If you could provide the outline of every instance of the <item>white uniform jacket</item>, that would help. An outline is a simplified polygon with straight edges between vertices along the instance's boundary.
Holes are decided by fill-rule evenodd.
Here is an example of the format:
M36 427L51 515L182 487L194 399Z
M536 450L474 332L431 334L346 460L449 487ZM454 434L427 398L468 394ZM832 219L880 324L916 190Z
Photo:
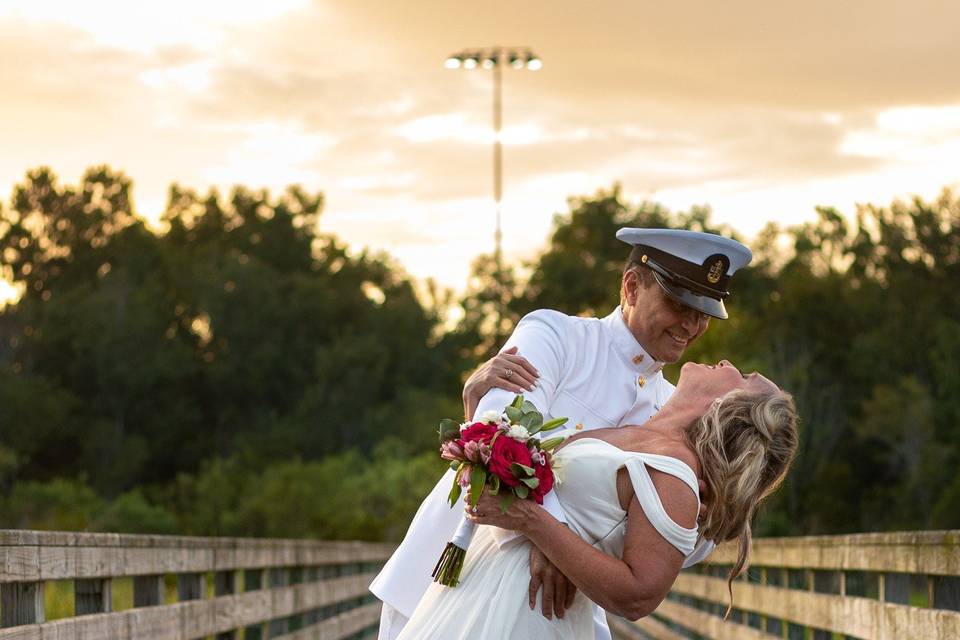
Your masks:
M537 310L522 318L504 349L514 346L536 367L540 375L535 389L524 395L544 414L544 418L568 417L565 427L574 432L604 427L644 423L667 402L674 388L661 374L662 365L644 351L625 324L619 307L604 319L574 317L550 310ZM455 472L448 471L420 506L401 544L370 586L371 593L409 619L432 579L431 571L464 514L461 507L452 508L446 501ZM493 388L482 399L476 411L477 416L488 410L501 410L513 400L514 393ZM551 491L545 504L557 503ZM597 637L610 637L608 632Z

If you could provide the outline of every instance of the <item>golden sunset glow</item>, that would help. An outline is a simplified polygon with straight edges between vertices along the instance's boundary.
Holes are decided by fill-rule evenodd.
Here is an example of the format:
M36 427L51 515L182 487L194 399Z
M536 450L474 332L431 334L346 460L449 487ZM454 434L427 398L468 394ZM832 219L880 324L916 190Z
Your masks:
M134 179L137 211L150 220L159 219L170 183L225 190L234 184L279 189L294 182L326 195L321 225L357 250L367 247L393 254L410 273L461 290L472 258L493 245L491 70L445 69L447 57L468 47L527 45L544 61L542 70L503 68L503 222L505 255L512 261L533 255L545 244L553 214L567 210L566 199L620 183L629 200L654 199L676 210L709 203L716 221L729 223L749 238L772 219L788 225L813 218L815 205L830 205L852 215L856 204L935 194L943 187L960 185L960 90L953 79L960 54L960 6L928 0L908 4L887 0L858 6L817 1L792 7L753 0L736 4L597 2L457 3L279 0L271 2L174 0L158 3L15 0L0 3L0 78L5 93L0 105L0 195L6 203L12 187L31 168L49 164L69 184L93 164L108 163Z

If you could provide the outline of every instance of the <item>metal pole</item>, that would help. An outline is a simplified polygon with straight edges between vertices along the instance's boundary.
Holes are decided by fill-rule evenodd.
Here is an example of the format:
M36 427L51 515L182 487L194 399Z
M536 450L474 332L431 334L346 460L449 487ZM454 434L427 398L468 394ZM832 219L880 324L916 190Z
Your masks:
M493 164L494 174L494 194L496 213L495 244L495 266L498 277L501 271L502 250L501 207L502 185L502 150L500 137L502 122L502 76L501 69L503 62L503 51L497 51L493 69L494 80L493 93L494 148Z

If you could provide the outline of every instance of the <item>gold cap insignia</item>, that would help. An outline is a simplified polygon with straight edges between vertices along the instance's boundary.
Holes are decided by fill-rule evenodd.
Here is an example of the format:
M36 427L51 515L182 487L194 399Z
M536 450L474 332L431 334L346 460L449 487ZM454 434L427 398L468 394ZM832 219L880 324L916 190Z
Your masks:
M723 274L725 265L723 259L717 259L711 266L708 272L707 277L708 282L715 285L721 278Z

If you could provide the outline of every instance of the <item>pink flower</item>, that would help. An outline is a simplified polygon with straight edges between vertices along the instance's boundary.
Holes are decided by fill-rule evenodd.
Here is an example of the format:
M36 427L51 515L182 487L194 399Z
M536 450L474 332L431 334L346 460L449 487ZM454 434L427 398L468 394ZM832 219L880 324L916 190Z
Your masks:
M463 450L467 459L472 462L478 462L481 445L478 441L472 440L464 443Z
M462 488L466 489L470 489L471 479L471 474L472 468L467 464L462 470L458 477L458 483Z
M443 443L440 450L442 458L451 461L464 461L465 459L463 450L457 440L452 440Z

